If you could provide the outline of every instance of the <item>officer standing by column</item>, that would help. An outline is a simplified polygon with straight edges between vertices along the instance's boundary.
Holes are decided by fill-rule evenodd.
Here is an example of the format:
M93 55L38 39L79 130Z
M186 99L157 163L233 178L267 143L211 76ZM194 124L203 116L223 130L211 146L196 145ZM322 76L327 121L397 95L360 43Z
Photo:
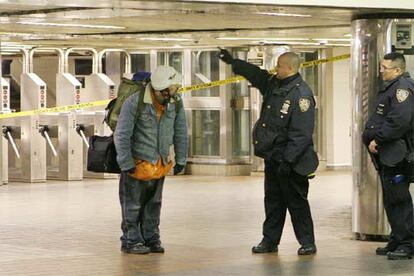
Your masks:
M414 82L405 70L406 66L404 55L397 53L390 53L385 55L381 63L380 72L386 88L379 92L376 108L367 121L363 136L363 142L367 146L373 161L379 171L382 185L384 207L391 229L390 239L387 245L376 249L376 255L387 255L389 259L411 259L413 254L414 231L413 218L413 207L412 200L409 190L410 163L407 162L407 151L412 151L414 108L413 100Z
M287 210L289 210L296 237L301 245L298 251L298 255L310 255L316 253L313 225L309 204L307 198L309 185L308 175L313 173L318 165L318 159L313 147L312 135L314 129L315 103L311 89L298 73L300 62L298 55L292 52L283 53L278 59L276 76L271 74L250 63L238 59L234 59L227 50L221 49L218 57L226 63L232 65L233 72L246 78L254 87L258 88L263 96L263 101L260 116L253 130L253 138L255 155L264 158L265 164L265 220L263 226L263 240L251 249L253 253L262 253L277 252L283 229Z

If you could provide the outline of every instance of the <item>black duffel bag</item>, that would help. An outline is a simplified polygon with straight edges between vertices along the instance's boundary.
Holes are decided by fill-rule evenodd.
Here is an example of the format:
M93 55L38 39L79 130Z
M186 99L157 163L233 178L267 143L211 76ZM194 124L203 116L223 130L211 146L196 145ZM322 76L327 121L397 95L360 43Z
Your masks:
M120 173L121 171L118 164L116 160L116 151L113 136L100 136L94 135L89 138L89 146L87 158L87 170L92 172L115 173Z

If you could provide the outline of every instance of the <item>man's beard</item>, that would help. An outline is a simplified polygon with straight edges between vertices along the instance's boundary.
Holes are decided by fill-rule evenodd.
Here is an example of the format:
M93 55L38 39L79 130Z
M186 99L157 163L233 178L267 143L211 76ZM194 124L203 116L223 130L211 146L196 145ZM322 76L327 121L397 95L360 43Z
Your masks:
M166 98L161 94L156 95L158 94L154 95L156 96L156 100L157 100L159 104L163 105L167 105L170 99L168 98L170 97Z

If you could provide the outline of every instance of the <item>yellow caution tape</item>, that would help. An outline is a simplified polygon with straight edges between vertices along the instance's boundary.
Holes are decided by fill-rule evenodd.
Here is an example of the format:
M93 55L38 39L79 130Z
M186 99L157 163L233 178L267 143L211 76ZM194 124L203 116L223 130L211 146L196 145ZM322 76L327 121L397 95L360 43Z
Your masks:
M337 61L346 59L350 58L350 54L343 54L345 55L336 56L331 58L315 60L314 61L310 61L302 63L300 67L303 68L315 66L319 65L324 63Z
M209 88L237 82L245 79L245 78L241 76L237 76L228 79L216 81L208 83L199 84L181 88L178 91L178 93L182 93L185 92L205 89ZM301 63L300 68L303 68L316 66L324 63L342 60L350 58L350 54L343 54L345 55L336 56L331 58L323 59L322 59ZM268 71L268 72L272 74L276 72L276 68L274 68Z
M35 115L46 113L60 112L64 112L81 109L93 107L104 106L108 104L110 100L104 100L79 104L48 108L33 110L11 113L0 114L0 119L19 117ZM232 83L238 82L245 79L245 78L241 76L237 76L228 79L216 81L208 83L199 84L181 88L178 91L178 93L184 93L184 92L200 90ZM336 56L331 58L315 60L302 63L300 67L303 68L315 66L319 65L324 63L337 61L347 59L350 57L350 54L343 54L345 55ZM277 68L272 68L274 69L269 70L269 73L274 74Z
M57 107L47 108L32 110L10 113L0 114L0 119L19 117L27 116L36 115L47 113L61 112L65 112L69 111L82 109L87 108L107 105L110 101L111 100L103 100L99 101L85 103L82 103L74 105L70 105Z

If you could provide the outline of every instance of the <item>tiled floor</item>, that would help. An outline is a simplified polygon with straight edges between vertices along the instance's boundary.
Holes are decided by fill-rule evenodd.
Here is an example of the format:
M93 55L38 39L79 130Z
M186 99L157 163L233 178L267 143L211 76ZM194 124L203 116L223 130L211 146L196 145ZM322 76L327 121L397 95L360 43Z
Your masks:
M119 252L119 232L120 212L117 193L118 185L116 180L86 180L82 182L63 182L51 181L46 184L24 184L14 183L0 187L0 275L216 275L414 275L414 261L388 261L383 257L375 256L373 252L381 243L356 241L351 239L351 176L349 172L324 172L311 182L310 199L315 225L318 250L316 257L297 257L296 252L298 247L290 222L287 222L278 254L253 255L250 250L261 238L261 225L264 217L262 177L213 177L191 176L168 177L165 184L161 226L162 241L166 249L166 254L126 255Z

